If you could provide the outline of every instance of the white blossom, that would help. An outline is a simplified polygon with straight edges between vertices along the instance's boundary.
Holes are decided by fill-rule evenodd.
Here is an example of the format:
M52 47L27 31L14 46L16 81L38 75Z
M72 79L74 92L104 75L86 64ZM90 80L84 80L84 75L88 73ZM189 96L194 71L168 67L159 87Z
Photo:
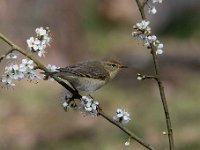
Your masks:
M141 81L142 80L144 79L140 76L137 76L137 80Z
M28 68L29 69L33 69L34 68L33 64L33 60L22 59L22 63L20 65L20 69L24 71L25 70Z
M126 124L131 120L129 116L130 116L129 113L124 110L120 109L117 109L116 114L113 118L115 120L123 124Z
M147 35L151 33L151 28L149 26L150 22L148 21L142 20L141 22L137 23L135 23L137 24L133 26L133 29L136 30L132 32L132 36L134 37L138 37L142 39L146 38Z
M1 82L5 84L7 87L11 86L15 86L14 82L13 84L12 81L12 75L13 75L11 71L13 69L11 67L7 67L6 65L4 75L2 77Z
M156 48L156 54L163 54L163 47L164 47L162 43L159 42L161 41L156 41L154 44L154 45Z
M38 56L41 57L45 57L45 55L46 51L43 49L42 49L38 52Z
M7 88L15 86L15 84L11 82L13 81L9 78L4 78L3 76L2 81L5 85Z
M132 36L135 37L138 35L138 32L134 31L133 33L132 31Z
M48 64L47 68L50 72L54 72L58 70L57 69L59 68L54 65Z
M50 43L51 37L50 37L47 35L43 37L43 41L42 41L44 45L49 46L50 46Z
M157 39L158 38L154 35L149 35L151 36L147 36L148 41L151 43L155 42Z
M142 20L142 22L136 24L136 27L141 30L145 30L149 27L147 26L151 23L148 21Z
M162 43L159 43L157 47L157 49L163 49L163 47L164 47Z
M24 73L26 78L30 79L31 80L40 79L38 75L37 75L35 70L29 68L28 67Z
M164 1L162 0L152 0L152 3L162 3Z
M13 79L18 80L22 80L20 79L24 78L24 73L22 72L17 64L16 64L12 66L12 71L11 69L12 77Z
M41 43L40 39L39 41L38 38L35 38L34 45L33 47L34 51L41 50L39 48Z
M148 5L148 13L152 15L156 14L157 12L156 8L154 7L156 6L151 6L148 2L147 7ZM163 0L151 0L152 4L158 4L163 2Z
M5 69L5 70L4 74L12 76L11 70L12 72L12 66L8 66L10 67L6 66Z
M17 59L18 57L16 53L12 52L13 53L9 53L6 57L6 59Z
M147 38L148 37L144 34L140 34L138 35L141 40L146 40Z
M163 135L167 135L167 132L165 131L162 132Z
M156 10L155 6L152 6L148 8L148 13L153 15L156 14L157 10Z
M57 67L54 65L48 64L47 68L49 72L56 72L59 67ZM48 80L54 81L54 79L50 77L48 77ZM46 76L45 74L44 76Z
M157 49L156 52L156 54L163 54L163 50L161 49Z
M37 36L43 36L47 34L46 28L45 30L43 27L39 27L41 28L36 28L35 33L36 31Z
M64 103L62 104L65 109L67 108L69 104L65 101L66 102L62 102Z
M1 78L2 83L3 83L8 87L9 87L16 86L14 85L16 84L12 83L13 77L13 70L12 66L7 67L6 65L5 70L5 71L3 75L2 76L2 80Z
M31 51L36 52L39 50L40 45L41 41L36 38L30 37L27 41L28 46Z
M140 38L143 40L144 44L144 46L148 48L152 42L153 44L157 39L158 38L154 35L149 35L145 37L145 35L142 36L145 38Z
M2 82L7 85L14 86L16 85L12 83L12 80L10 76L3 76L2 78Z
M130 146L130 141L126 141L125 144L125 146Z
M140 74L141 73L137 73L137 80L139 80L140 81L145 79L145 76Z
M34 37L29 37L31 38L27 39L27 43L29 48L31 49L29 50L32 50L35 44L35 40Z
M20 66L20 71L25 73L26 71L30 69L31 70L34 68L33 63L33 61L32 60L22 59L22 63L18 66Z

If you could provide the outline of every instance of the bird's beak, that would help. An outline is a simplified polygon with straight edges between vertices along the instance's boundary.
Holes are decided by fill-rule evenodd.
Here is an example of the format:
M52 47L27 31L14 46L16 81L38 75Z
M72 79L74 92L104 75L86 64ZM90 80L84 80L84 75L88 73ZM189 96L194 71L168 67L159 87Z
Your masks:
M127 66L123 66L123 65L119 68L129 68Z

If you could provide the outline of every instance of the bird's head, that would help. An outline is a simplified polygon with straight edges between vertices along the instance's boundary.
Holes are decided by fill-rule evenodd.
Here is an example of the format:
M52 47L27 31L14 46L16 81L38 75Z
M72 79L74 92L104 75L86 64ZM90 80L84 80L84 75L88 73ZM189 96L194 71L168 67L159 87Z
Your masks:
M120 62L115 59L111 58L106 58L102 60L104 68L109 72L111 80L113 78L114 78L119 71L120 70L123 68L127 68L127 67L122 65Z

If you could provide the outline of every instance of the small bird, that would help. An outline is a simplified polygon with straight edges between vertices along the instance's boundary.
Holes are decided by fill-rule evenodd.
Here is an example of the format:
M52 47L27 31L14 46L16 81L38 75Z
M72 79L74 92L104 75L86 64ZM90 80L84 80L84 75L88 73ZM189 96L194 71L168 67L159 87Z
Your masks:
M58 68L56 72L52 72L49 74L45 74L48 75L54 75L58 77L68 81L73 87L74 88L80 92L84 91L85 92L91 93L95 91L100 88L106 84L117 75L117 74L121 68L127 68L127 67L122 65L121 63L116 60L112 58L105 58L105 59L94 61L88 61L78 64L70 66L63 68Z

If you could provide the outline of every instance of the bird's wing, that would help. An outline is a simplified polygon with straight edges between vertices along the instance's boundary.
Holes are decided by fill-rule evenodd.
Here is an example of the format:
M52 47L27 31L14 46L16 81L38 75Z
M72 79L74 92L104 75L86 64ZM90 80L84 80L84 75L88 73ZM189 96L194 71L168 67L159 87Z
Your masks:
M100 63L101 62L95 61L90 61L92 62L87 62L75 65L70 66L63 68L61 68L57 69L61 72L64 72L72 74L76 76L83 77L98 79L105 80L108 78L109 78L109 74Z

